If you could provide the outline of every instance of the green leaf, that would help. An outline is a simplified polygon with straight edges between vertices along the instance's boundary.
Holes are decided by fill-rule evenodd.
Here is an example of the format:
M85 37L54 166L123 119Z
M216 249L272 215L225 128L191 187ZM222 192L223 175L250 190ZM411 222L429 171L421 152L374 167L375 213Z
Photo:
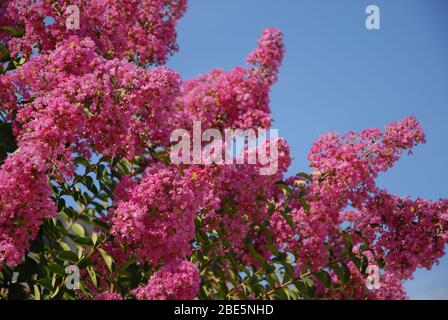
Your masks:
M88 266L87 269L87 271L92 281L92 283L96 288L98 285L96 273L92 266Z
M61 251L57 256L59 259L74 262L78 262L79 258L78 257L74 252L70 251Z
M71 239L77 244L83 246L90 246L90 247L94 245L93 241L91 239L83 237L79 237L71 236Z
M280 283L280 281L276 274L275 273L272 273L268 276L267 280L270 285L274 288L276 285L276 284Z
M331 279L330 275L325 271L323 269L315 274L316 276L323 285L328 288L331 287L332 282Z
M274 265L267 265L265 269L267 275L272 274L276 269Z
M41 300L41 296L39 287L37 285L33 285L33 289L34 297L35 300Z
M92 236L91 238L93 245L96 245L98 241L98 234L94 232L92 232Z
M367 268L369 264L368 258L364 255L362 253L361 258L361 262L360 271L363 275L365 273Z
M23 37L24 33L25 35L25 30L21 29L18 29L14 27L10 26L2 26L0 29L4 30L10 33L11 36L14 37L18 38Z
M58 241L58 244L66 251L70 251L70 246L66 243L62 241Z
M98 249L102 256L107 266L112 273L113 270L113 260L111 256L104 250L100 248L101 249Z
M289 214L291 211L291 209L287 210L286 209L281 211L282 216L283 216L291 228L294 228L295 226L294 222L290 214Z
M279 290L275 291L274 295L277 299L278 300L289 300L288 295L285 289L281 290Z
M314 283L311 278L307 277L303 279L298 281L293 281L294 284L299 291L301 294L302 292L303 297L307 299L312 298L314 297L316 289L316 287Z
M342 237L343 235L344 241L347 247L351 249L353 247L353 243L352 238L347 232L342 231L341 233Z
M92 223L96 226L106 230L109 230L110 228L110 226L105 222L99 219L92 219Z
M315 295L316 287L313 280L309 277L308 277L303 280L306 285L308 288L308 292L310 297L313 297Z
M0 62L4 62L9 61L11 57L10 58L10 53L8 49L2 44L0 44Z
M296 176L302 177L310 181L312 181L312 176L306 173L302 172L298 173Z
M346 264L342 262L341 262L337 264L333 264L330 266L332 270L334 270L338 277L339 281L340 281L344 284L346 284L349 282L350 278L350 271Z
M349 256L351 260L359 270L361 270L363 265L363 261L354 254L351 252L350 251Z
M65 208L66 204L65 200L62 198L58 200L57 206L58 212L60 212Z
M246 243L246 247L248 248L249 252L262 266L266 265L266 261L265 261L264 257L257 252L256 251L254 247L251 243Z
M279 180L281 181L278 181L274 184L280 187L284 190L285 195L287 194L291 194L292 192L292 190L289 185L285 183L286 182Z
M100 179L104 176L104 174L106 171L106 169L104 165L99 165L97 168L96 172L97 174L97 178Z
M55 291L50 295L50 299L56 298L60 292L60 289L58 285L55 289Z
M83 257L77 264L77 265L80 269L84 269L88 267L90 265L90 261L87 257Z
M56 264L52 264L47 267L47 268L51 273L59 275L63 277L66 275L65 272L65 268L60 265Z
M43 278L38 280L37 283L39 285L51 291L53 290L53 287L51 278L50 278L46 277L48 278Z
M295 281L294 283L296 287L301 294L304 298L308 298L309 296L308 288L302 280L298 281Z
M290 288L285 288L281 291L284 291L287 300L297 300L298 298L298 294L297 290L294 290Z
M0 165L4 160L8 154L13 152L17 149L17 145L15 139L13 135L11 124L2 122L0 122ZM1 50L1 45L0 48Z
M84 237L85 236L85 232L83 226L77 223L73 224L71 228L75 233L81 237Z
M281 263L285 269L286 275L287 273L290 277L294 277L295 272L294 268L291 264L286 261L281 261Z
M14 61L9 61L7 64L6 72L7 71L11 71L16 69L16 65L15 65ZM1 63L1 58L0 61Z
M98 190L94 183L93 178L90 176L86 176L86 185L89 191L93 193L95 196L98 192Z
M222 209L225 214L227 214L232 220L235 217L236 211L234 207L230 201L226 199L226 200L223 201Z
M65 207L64 210L64 214L65 214L71 219L76 219L77 214L75 210L73 208L69 207Z
M309 213L310 209L310 205L309 204L303 197L299 197L299 201L304 209L306 213Z
M90 164L89 162L86 158L79 156L74 159L74 161L76 164L80 164L87 168L91 165Z
M346 264L342 262L340 263L342 267L342 268L344 271L344 283L348 283L350 280L351 275L350 270Z

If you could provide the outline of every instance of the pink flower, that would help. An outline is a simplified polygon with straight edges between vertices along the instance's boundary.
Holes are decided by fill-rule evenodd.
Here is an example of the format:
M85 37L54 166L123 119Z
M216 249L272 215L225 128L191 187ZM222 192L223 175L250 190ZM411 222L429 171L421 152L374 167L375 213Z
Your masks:
M271 83L275 83L277 80L277 74L284 56L285 50L282 33L279 29L274 28L264 30L261 38L258 43L258 48L253 51L247 59L248 63L253 65L258 68L257 71L261 74Z
M111 233L120 241L133 249L139 260L148 262L156 265L160 260L169 261L177 257L184 257L189 255L191 251L190 242L195 238L195 229L194 220L201 204L200 200L194 190L188 187L188 177L182 177L178 171L174 168L162 165L158 165L147 169L141 182L130 191L128 199L120 200L116 203L117 208L113 210L111 219L112 227Z
M215 69L208 74L199 76L195 79L185 81L182 86L181 94L176 103L183 112L183 127L191 126L192 121L200 120L204 129L211 128L228 128L253 129L270 127L271 123L269 104L269 95L270 87L276 80L278 69L282 62L284 49L281 33L276 29L266 29L263 34L258 47L247 60L256 68L247 69L237 67L226 72L220 69Z
M20 144L27 142L43 142L49 147L47 158L53 160L62 176L72 176L71 155L75 152L88 155L93 151L106 155L132 157L141 153L148 143L163 145L169 144L169 135L172 129L169 120L174 112L173 102L178 93L180 79L177 74L163 67L146 70L139 68L132 64L118 60L107 60L97 54L95 45L89 38L81 40L77 37L72 37L59 43L57 48L49 54L40 54L11 76L25 98L33 101L10 111L17 112L15 131Z
M176 36L175 28L178 20L182 17L186 9L186 0L150 0L144 1L124 0L120 1L110 0L74 0L67 3L63 2L51 3L47 1L17 0L6 0L0 7L0 17L13 21L19 29L24 29L25 33L23 37L9 40L9 48L15 53L22 51L29 57L33 48L37 47L40 52L48 52L52 50L61 42L73 35L83 38L91 38L102 55L118 59L126 58L144 65L153 63L164 64L168 56L177 51ZM76 5L80 12L80 29L74 30L66 28L67 10L69 5Z
M146 286L142 286L134 290L133 293L139 300L191 300L195 298L199 292L199 288L201 280L199 273L195 265L185 260L175 260L170 263L165 265L158 271L153 274Z
M118 293L113 293L106 291L101 293L100 293L93 298L92 300L123 300L123 297Z
M48 180L47 172L48 166L44 159L45 150L45 146L41 144L35 144L33 145L25 145L18 149L15 153L8 157L1 167L0 172L0 265L4 262L11 266L19 264L28 249L30 241L35 238L44 220L56 216L56 210L55 205L51 197L51 190Z

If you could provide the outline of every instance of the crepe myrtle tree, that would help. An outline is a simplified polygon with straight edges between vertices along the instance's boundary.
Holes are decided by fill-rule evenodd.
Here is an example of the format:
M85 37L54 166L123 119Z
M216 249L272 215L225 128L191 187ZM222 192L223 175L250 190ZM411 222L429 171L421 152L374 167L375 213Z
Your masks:
M277 29L264 29L256 49L247 57L247 66L227 70L217 69L193 79L184 80L175 72L163 66L169 56L177 50L175 25L186 9L186 0L111 1L107 0L33 1L5 0L0 5L0 299L385 299L406 299L403 283L420 267L429 268L443 256L448 234L448 200L403 199L375 186L376 175L391 168L403 153L410 153L415 146L425 142L425 136L417 120L411 116L378 129L342 134L331 132L319 137L309 152L309 173L285 176L291 161L285 139L271 139L259 146L242 149L247 155L274 144L278 151L278 170L272 175L259 175L262 164L211 163L173 164L169 156L173 144L169 136L173 130L182 128L190 132L195 121L201 123L203 129L270 129L269 95L284 54L283 34ZM68 28L66 11L76 12L79 8L81 19L78 28Z

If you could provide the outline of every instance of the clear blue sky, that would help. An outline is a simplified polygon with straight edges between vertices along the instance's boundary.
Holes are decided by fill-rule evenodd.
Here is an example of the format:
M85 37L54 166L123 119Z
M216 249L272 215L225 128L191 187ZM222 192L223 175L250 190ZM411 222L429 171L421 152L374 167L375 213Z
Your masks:
M342 132L373 127L380 127L411 114L420 120L426 132L428 143L416 149L414 156L404 158L391 170L379 178L379 185L399 195L435 199L448 196L446 190L448 155L447 143L448 97L448 0L260 0L189 0L189 10L178 26L180 52L173 57L168 65L178 71L186 79L220 66L227 69L244 64L245 58L255 46L262 30L267 27L280 27L284 34L287 50L279 81L273 89L271 107L275 121L274 126L288 140L295 159L290 172L307 171L306 155L312 143L321 133L333 130ZM432 271L418 270L414 279L406 284L411 298L448 298L448 259L444 258ZM366 30L365 25L365 8L370 4L378 5L381 11L381 30Z

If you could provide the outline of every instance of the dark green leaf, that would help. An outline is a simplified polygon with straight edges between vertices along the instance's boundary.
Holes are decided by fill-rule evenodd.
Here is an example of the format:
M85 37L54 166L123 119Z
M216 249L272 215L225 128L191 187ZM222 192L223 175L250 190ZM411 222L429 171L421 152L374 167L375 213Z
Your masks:
M43 278L38 280L37 283L38 284L43 287L51 291L53 290L52 282L51 278Z
M301 204L305 211L306 212L308 213L310 210L310 206L309 204L303 197L299 197L299 200Z
M65 268L63 266L56 264L52 264L47 267L48 269L51 273L59 275L64 277L66 275L65 272Z
M331 269L334 270L337 275L339 280L344 284L346 284L349 282L350 278L350 271L346 264L342 262L339 263L331 265Z
M83 246L93 246L94 244L92 240L88 238L82 237L71 236L70 238L77 244Z
M312 176L306 173L302 172L298 173L296 176L302 177L310 181L312 181Z
M291 194L292 192L292 190L289 185L284 182L285 181L277 181L275 184L283 189L286 194Z
M0 29L4 30L9 32L12 37L20 38L21 37L25 34L25 30L21 29L18 29L14 27L10 26L2 26Z
M10 54L10 53L8 49L2 44L0 44L0 62L5 62L11 59Z
M59 259L73 262L77 262L79 259L77 255L74 252L70 251L61 251L57 256Z
M324 284L327 288L331 287L332 282L331 279L330 275L325 271L323 269L315 274L316 276L322 284Z

